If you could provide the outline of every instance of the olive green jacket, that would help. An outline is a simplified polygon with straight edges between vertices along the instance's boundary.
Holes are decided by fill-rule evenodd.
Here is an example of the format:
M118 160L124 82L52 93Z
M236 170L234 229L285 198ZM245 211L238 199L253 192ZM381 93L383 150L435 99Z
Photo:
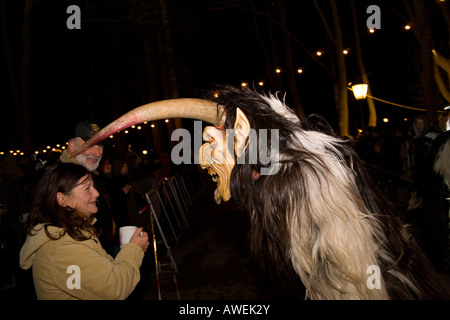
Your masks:
M76 241L66 233L57 240L50 239L46 234L42 224L34 227L35 235L28 235L20 253L20 268L25 269L32 267L33 280L38 299L55 300L80 299L92 300L103 299L110 300L127 298L135 288L140 279L140 268L144 255L143 250L137 245L130 243L123 245L115 259L107 254L96 237L83 241ZM59 236L62 232L61 228L48 226L48 231L53 235Z

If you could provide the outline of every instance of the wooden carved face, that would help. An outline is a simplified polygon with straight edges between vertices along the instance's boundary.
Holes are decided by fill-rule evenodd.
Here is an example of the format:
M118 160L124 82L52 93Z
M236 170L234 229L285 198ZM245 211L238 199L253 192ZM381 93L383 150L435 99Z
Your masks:
M203 138L206 142L201 147L199 153L200 165L202 169L207 169L209 175L211 175L213 181L217 183L217 187L214 193L215 202L219 204L222 200L226 202L231 198L230 187L230 181L231 173L235 165L235 154L238 158L242 154L246 147L246 142L248 138L250 130L250 126L247 118L241 110L237 108L236 120L234 124L234 129L227 129L220 127L209 126L204 129L203 134Z

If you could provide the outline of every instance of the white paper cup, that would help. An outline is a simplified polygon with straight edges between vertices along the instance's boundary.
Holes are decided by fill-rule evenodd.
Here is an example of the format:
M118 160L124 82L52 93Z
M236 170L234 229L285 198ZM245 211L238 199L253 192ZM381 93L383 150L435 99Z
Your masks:
M126 227L121 227L119 230L119 235L120 247L125 244L129 242L132 236L137 229L137 227L135 226L124 226Z

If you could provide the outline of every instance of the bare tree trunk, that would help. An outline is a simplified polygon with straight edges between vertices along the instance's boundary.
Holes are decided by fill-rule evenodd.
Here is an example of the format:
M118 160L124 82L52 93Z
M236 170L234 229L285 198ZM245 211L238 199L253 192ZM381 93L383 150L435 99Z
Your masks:
M17 110L17 118L19 122L19 126L22 137L23 148L26 153L30 154L32 151L32 133L30 99L30 71L31 49L31 35L30 31L31 17L31 13L33 5L33 0L26 0L24 3L23 19L22 26L22 40L21 38L22 47L21 58L19 68L19 83L17 87L19 88L19 102Z
M447 26L447 34L450 34L450 8L447 1L438 1L438 3L437 3L441 10L441 12L443 16ZM449 50L450 48L450 35L449 37ZM450 50L449 51L450 53Z
M144 53L145 71L146 87L144 99L146 101L154 101L160 99L160 81L158 75L157 77L158 72L155 61L153 61L154 56L153 52L154 44L150 30L149 31L150 25L148 24L142 24L141 27L142 32L144 41Z
M435 65L434 63L434 70L435 80L442 96L447 102L448 103L450 103L450 91L447 87L443 78L442 77L439 67L443 69L447 74L447 80L450 80L450 59L445 58L436 51L434 49L433 52Z
M266 72L266 77L271 85L273 87L277 89L279 87L278 80L274 76L274 71L275 61L274 63L275 58L271 59L270 57L274 55L269 55L267 48L274 48L274 46L269 46L265 43L264 43L260 28L257 22L256 15L252 14L253 28L256 38L260 46L261 52L264 59L264 63ZM268 33L272 32L269 24L268 23ZM269 37L266 35L263 37L271 39L270 34ZM271 50L274 51L276 50Z
M7 17L6 10L6 4L5 0L0 0L0 16L3 33L3 41L6 57L7 68L10 75L10 82L11 86L13 103L15 107L17 123L19 130L15 131L20 135L21 140L15 143L21 143L25 152L29 154L32 152L32 133L30 101L30 82L29 78L30 74L31 44L30 23L31 25L31 12L33 5L33 0L28 0L24 1L23 21L22 22L21 39L22 49L18 67L15 66L13 57L15 55L12 49Z
M268 20L267 24L269 45L267 46L271 49L270 51L272 59L273 64L271 65L269 70L274 73L274 67L278 67L281 63L279 55L278 50L277 51L278 46L276 43L276 36L271 24ZM274 84L278 91L279 90L283 90L283 83L280 76L275 75L275 79Z
M444 99L450 104L450 87L446 84L450 83L450 60L443 57L440 53L435 50L432 50L433 54L434 62L434 74L436 83L441 94ZM450 32L450 13L449 8L447 2L438 2L438 4L447 26L447 32ZM446 81L444 80L440 67L446 74ZM450 46L450 36L449 38L449 48Z
M146 90L145 89L146 95L144 98L145 101L155 101L160 99L160 91L159 93L160 82L157 78L158 71L156 67L156 63L152 59L154 56L153 52L154 44L153 46L152 36L149 24L142 24L141 28L143 33L145 58ZM162 137L163 133L162 132L163 128L160 121L156 122L154 127L150 127L152 139L152 144L156 154L161 153L162 149L162 143L163 141ZM147 126L151 126L150 122Z
M175 55L174 55L172 39L171 29L169 20L168 5L167 0L159 0L160 5L162 24L163 39L166 62L167 74L167 83L168 89L167 91L169 95L165 98L178 98L179 96L178 85L177 81ZM168 124L169 132L169 137L172 131L176 128L182 128L182 119L176 118L174 120L175 124L170 120Z
M333 18L333 22L335 31L335 52L337 64L338 86L338 97L339 119L339 127L341 136L349 136L348 109L348 100L347 85L346 66L343 51L343 43L342 32L340 22L339 15L337 7L336 0L330 0Z
M421 59L422 65L420 74L422 85L424 89L424 97L428 120L432 123L437 120L437 110L436 85L434 81L434 65L432 53L432 50L434 46L430 21L430 12L429 3L426 1L412 0L413 8L408 0L403 0L411 19L416 22L416 27L412 29L421 48Z
M260 15L266 18L269 23L267 25L267 31L268 45L263 43L260 36L258 39L263 47L262 50L266 52L266 47L271 48L270 54L272 65L266 69L274 72L274 68L282 64L284 67L284 71L288 78L288 84L290 89L290 93L298 115L301 119L305 118L303 107L302 107L296 83L295 72L296 68L294 68L292 54L292 40L300 44L303 48L307 48L289 31L287 24L286 15L285 0L279 0L273 2L265 1L266 9L263 11L258 10L255 4L256 1L252 1L252 7L248 10L253 14ZM275 25L281 29L285 48L285 59L280 59L276 49L279 45L277 44L276 37L272 25ZM275 86L276 90L283 90L283 83L278 75L274 77L272 73L269 78L272 79L272 84ZM281 21L273 17L273 6L276 2ZM258 28L255 21L255 29L259 29ZM266 58L266 63L268 63L270 60Z
M78 35L81 41L79 43L86 43L86 48L83 48L83 46L78 46L78 51L82 70L86 70L88 71L82 72L83 84L85 91L88 114L90 119L95 119L94 97L92 88L95 81L93 78L95 74L94 69L94 65L92 59L92 45L91 34L90 30L89 17L87 17L86 22L82 27L88 31ZM89 15L90 10L89 3L86 3L86 15ZM83 37L84 35L84 39L80 38Z
M284 46L285 52L285 59L286 71L288 79L288 82L291 93L292 100L298 115L301 119L305 119L306 117L299 97L296 78L295 67L293 64L292 45L291 37L287 33L283 33ZM286 9L284 0L280 0L278 3L278 8L280 16L280 20L281 24L284 29L288 29L286 15Z
M146 67L147 88L149 102L150 101L160 100L160 94L158 91L159 85L166 83L166 68L164 68L164 61L162 67L160 66L158 72L154 61L152 61L152 48L153 48L151 36L150 31L146 27L146 35L144 38L145 44L144 44ZM153 139L153 143L154 149L156 154L161 154L163 147L163 130L162 121L154 121L154 125L151 129ZM164 52L161 52L161 46L162 48L160 33L157 33L157 37L159 56L163 57ZM164 91L165 86L163 84L163 97L167 97L168 94ZM155 75L159 75L160 80L156 79Z
M349 1L351 5L353 24L354 28L355 42L355 52L357 59L358 68L361 76L362 81L368 85L368 95L372 96L371 92L371 88L368 77L366 72L362 55L361 44L359 33L359 29L357 20L356 9L355 5L354 0ZM371 97L367 97L366 101L368 105L369 111L369 115L368 126L376 127L377 123L377 116L374 101Z
M341 136L349 136L349 127L348 100L347 85L346 66L343 51L343 42L342 33L337 5L335 0L330 0L334 30L334 34L332 33L327 21L319 5L316 0L313 1L320 16L332 47L334 48L334 52L335 60L330 56L331 69L337 71L332 73L333 83L333 87L338 115L338 120L339 132Z
M2 37L3 43L6 59L6 63L10 81L12 100L14 107L19 113L20 105L20 96L19 79L14 62L13 58L14 54L11 44L9 31L8 22L6 11L6 0L0 0L0 16L2 31ZM8 119L3 119L3 121L11 121ZM19 114L15 117L18 118L19 115Z

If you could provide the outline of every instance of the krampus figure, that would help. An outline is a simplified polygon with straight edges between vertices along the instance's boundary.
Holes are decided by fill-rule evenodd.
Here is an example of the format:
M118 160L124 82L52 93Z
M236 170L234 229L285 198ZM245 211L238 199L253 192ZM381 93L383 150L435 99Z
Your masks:
M250 235L251 250L262 259L270 259L276 265L292 266L306 287L308 299L431 299L440 297L433 281L432 270L422 252L388 204L371 182L358 156L347 143L333 134L329 125L319 117L311 117L303 123L277 96L260 94L254 91L226 87L221 89L219 97L215 102L193 99L181 99L161 101L136 108L109 125L71 155L75 155L119 130L141 122L172 117L185 117L203 120L215 125L204 129L203 137L206 142L200 150L201 167L209 171L217 185L214 197L219 204L221 200L227 201L232 197L250 212L252 229ZM267 135L267 141L261 145L259 137L262 131ZM272 159L270 163L261 161L263 156Z

